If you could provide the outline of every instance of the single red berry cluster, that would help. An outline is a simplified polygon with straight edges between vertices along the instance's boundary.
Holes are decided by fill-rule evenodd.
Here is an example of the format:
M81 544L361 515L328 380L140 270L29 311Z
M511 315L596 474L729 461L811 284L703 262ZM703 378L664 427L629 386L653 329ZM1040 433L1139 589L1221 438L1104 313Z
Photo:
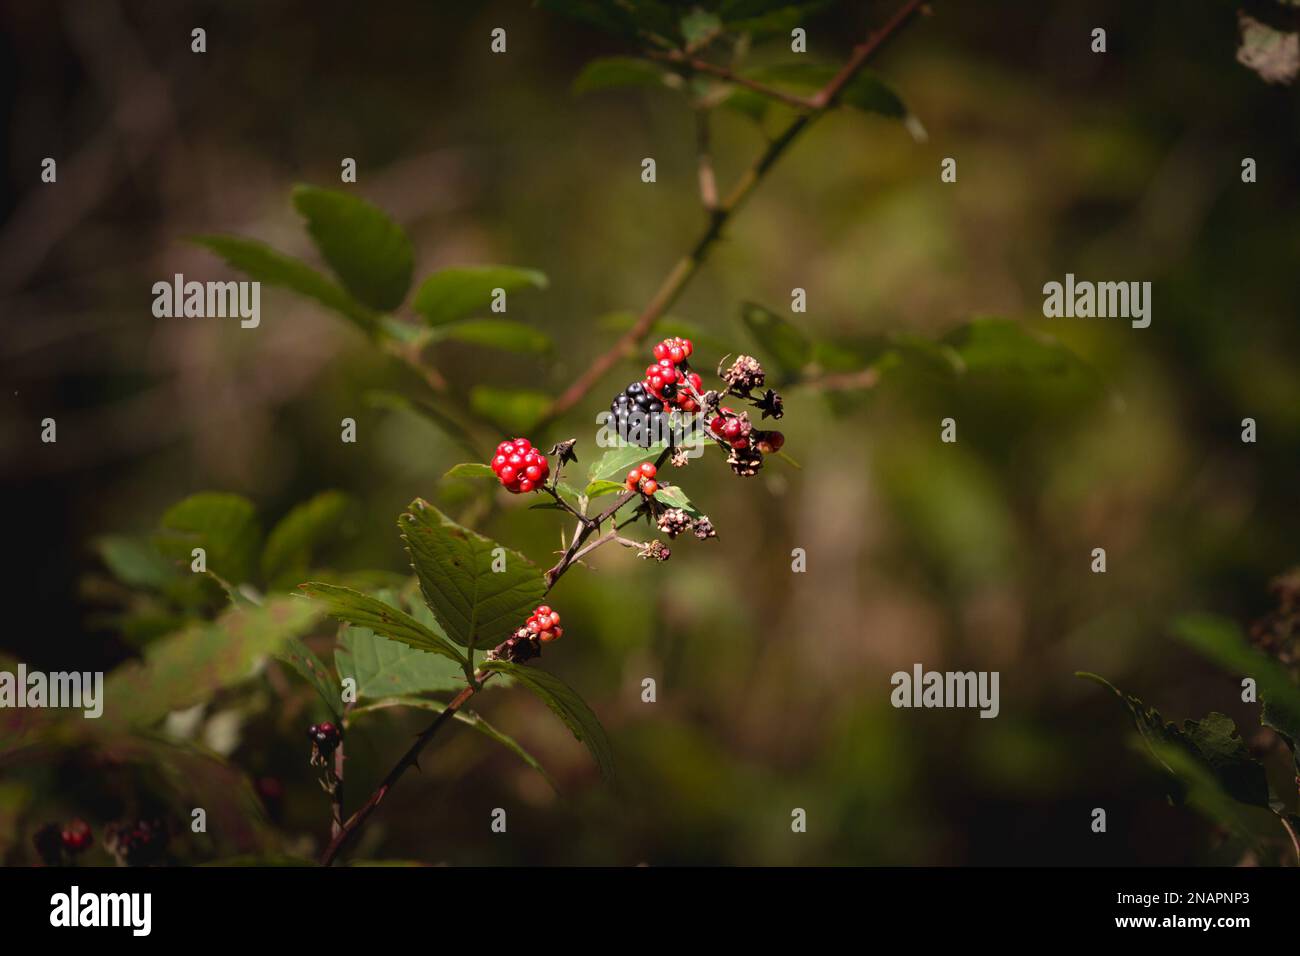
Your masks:
M654 346L653 351L656 362L647 367L643 384L646 390L667 406L689 413L699 411L700 407L695 395L703 392L703 382L698 374L690 370L688 360L693 350L693 344L688 340L677 337L664 340Z
M657 472L656 466L652 463L645 462L628 472L625 484L630 491L638 491L644 495L653 496L659 487L658 482L654 479Z
M490 465L504 487L513 494L525 493L537 490L549 474L549 464L545 456L531 445L528 439L518 438L500 443Z
M327 755L333 752L342 740L342 730L331 722L324 722L318 725L314 724L309 727L307 733L309 739L322 754Z
M721 407L718 414L709 420L708 427L713 434L728 443L734 449L745 449L749 447L749 438L752 427L746 415L738 415L733 409L726 407Z
M559 627L561 618L559 614L546 605L537 607L525 624L525 629L531 634L536 635L539 640L545 643L558 639L563 636L563 628Z
M505 660L517 663L523 663L541 654L541 645L559 639L563 634L563 629L560 625L560 615L547 605L543 605L536 608L523 625L504 641L486 654L487 660Z
M88 849L93 843L93 834L91 828L84 820L75 819L64 826L61 835L61 841L63 846L69 853L78 854Z
M93 834L89 825L81 819L76 819L62 826L56 823L48 823L41 827L33 836L33 844L43 863L48 866L58 866L67 865L76 856L90 848L93 843Z
M161 820L139 820L132 824L109 826L106 837L106 847L126 866L144 866L162 862L165 856L168 839L166 827Z

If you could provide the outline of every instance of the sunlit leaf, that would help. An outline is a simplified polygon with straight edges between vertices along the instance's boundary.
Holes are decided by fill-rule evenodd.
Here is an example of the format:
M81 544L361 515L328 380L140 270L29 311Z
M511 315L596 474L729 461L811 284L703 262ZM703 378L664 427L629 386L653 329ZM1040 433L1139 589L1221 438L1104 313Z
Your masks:
M307 220L308 229L323 257L351 295L370 308L386 312L397 308L405 298L411 284L414 256L412 245L404 231L379 208L348 193L299 185L293 191L293 204Z
M459 525L422 499L416 499L399 519L399 526L426 601L450 639L463 646L492 648L522 624L541 599L546 588L539 570L520 553L503 548L496 542Z
M422 282L414 296L413 307L431 325L443 325L473 316L490 314L495 290L502 289L507 295L530 288L543 289L548 285L547 277L537 270L501 265L448 268L435 273Z

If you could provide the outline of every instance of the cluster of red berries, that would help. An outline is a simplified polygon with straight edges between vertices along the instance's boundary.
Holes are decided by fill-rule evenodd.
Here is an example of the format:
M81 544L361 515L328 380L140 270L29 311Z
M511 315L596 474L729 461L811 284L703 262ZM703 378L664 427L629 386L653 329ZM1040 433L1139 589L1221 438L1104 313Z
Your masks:
M721 407L718 414L709 421L708 427L715 436L724 441L734 449L743 450L753 447L765 455L779 451L784 446L784 435L779 431L762 431L753 429L747 416L737 415L732 408Z
M106 835L106 847L122 863L128 866L146 866L163 861L168 841L167 829L161 820L139 820L131 824L109 826Z
M643 384L647 391L667 406L689 413L699 411L700 407L695 395L703 392L703 382L698 374L690 370L688 360L693 350L693 344L688 340L677 337L666 339L654 346L653 351L656 362L647 367Z
M560 625L560 615L549 606L543 605L537 607L524 624L499 645L486 655L488 660L505 660L517 663L523 663L541 654L541 645L559 639L563 634L563 629Z
M342 739L342 730L331 722L324 722L318 725L314 724L309 727L307 733L308 738L323 755L329 755L336 749Z
M654 479L657 472L656 466L652 463L646 461L628 472L625 483L628 489L632 491L637 491L647 496L653 496L659 487L658 482Z
M79 855L91 847L94 841L92 829L84 820L75 819L61 827L54 823L47 824L39 829L33 836L33 844L45 865L54 866L62 865L67 861Z
M532 492L541 485L549 474L549 464L545 456L531 445L528 439L518 438L500 443L490 465L504 487L513 494Z
M539 640L546 644L563 636L563 628L559 627L561 618L559 614L545 604L536 608L525 624L525 629L532 635L536 635Z

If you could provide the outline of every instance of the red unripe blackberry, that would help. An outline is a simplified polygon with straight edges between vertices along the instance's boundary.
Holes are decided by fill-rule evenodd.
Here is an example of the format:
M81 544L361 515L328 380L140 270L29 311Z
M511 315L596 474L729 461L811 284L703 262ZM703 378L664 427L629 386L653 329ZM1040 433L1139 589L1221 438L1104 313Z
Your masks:
M527 439L521 438L503 442L497 446L497 455L493 457L490 466L504 487L512 493L525 493L535 490L549 475L549 462Z
M639 473L650 479L655 476L657 472L657 468L653 463L645 462L638 466Z
M658 489L658 484L654 479L646 478L640 483L640 490L644 495L653 496Z
M61 841L64 848L69 852L75 854L83 852L93 844L93 835L91 829L87 823L80 819L75 819L64 827L61 833Z
M764 454L771 454L779 451L784 445L784 435L779 431L765 431L763 432L755 432L752 436L755 441L755 447Z

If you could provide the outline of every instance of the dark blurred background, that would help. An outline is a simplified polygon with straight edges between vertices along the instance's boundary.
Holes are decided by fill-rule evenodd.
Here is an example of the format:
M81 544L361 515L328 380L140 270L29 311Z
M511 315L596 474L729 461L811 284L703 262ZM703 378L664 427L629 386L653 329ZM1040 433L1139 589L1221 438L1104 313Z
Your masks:
M717 543L684 542L663 568L608 549L556 589L569 636L546 662L590 699L613 738L623 777L615 790L597 787L585 755L535 702L503 693L483 709L553 766L567 794L558 800L527 770L462 731L387 800L363 853L459 863L1007 864L1224 862L1213 831L1188 811L1168 808L1115 700L1071 674L1095 670L1180 720L1221 709L1252 735L1259 719L1236 682L1167 637L1171 618L1204 607L1247 621L1268 608L1267 581L1297 561L1300 327L1296 320L1300 127L1295 88L1269 85L1235 61L1238 4L938 2L872 62L930 133L922 145L888 119L843 111L822 120L782 160L671 314L710 330L720 353L748 347L737 319L743 299L789 314L790 289L809 290L808 333L846 341L895 331L936 337L977 315L1001 315L1058 337L1094 368L1099 386L1030 376L954 382L903 375L862 394L791 389L782 426L798 469L777 461L743 486L711 459L682 479L721 532ZM526 384L555 394L617 335L600 316L640 308L700 228L691 112L667 90L571 93L572 80L591 57L631 51L614 39L520 3L8 2L2 13L4 192L0 245L8 620L0 648L36 667L111 667L131 650L92 621L83 583L99 566L89 542L105 532L148 532L169 503L201 489L238 491L254 500L266 523L322 488L343 488L362 503L350 535L329 553L335 568L405 568L393 519L418 494L454 510L472 492L440 477L465 455L428 424L362 404L370 387L419 391L420 383L333 316L284 292L263 288L262 327L151 316L151 284L170 277L227 278L227 268L185 236L228 231L314 258L288 193L298 181L337 188L340 159L358 160L357 193L386 209L413 235L417 278L446 265L501 261L546 271L550 289L512 301L511 317L536 323L560 343L544 360L449 346L440 363L457 386ZM290 791L282 829L303 844L319 837L326 809L289 723L250 722L229 752L248 773L278 777ZM1001 671L1001 715L891 709L889 675L920 661L928 668ZM1069 272L1083 279L1152 281L1153 323L1042 318L1042 285ZM808 22L810 57L838 63L893 4L853 2ZM496 509L480 529L547 565L558 535L553 518L514 504ZM399 716L369 724L349 752L351 780L375 780L421 722ZM714 130L719 176L727 184L763 146L752 123L724 113ZM557 428L592 453L593 417L639 369L632 361ZM491 807L512 806L509 841L492 838L484 821ZM490 55L488 31L507 28L509 55ZM958 418L959 443L939 444L938 421ZM1110 833L1090 833L1088 812L1108 807ZM341 417L358 419L359 443L339 443ZM43 157L58 159L58 187L39 182ZM657 158L658 184L639 182L641 157ZM790 808L808 810L808 834L790 833ZM658 679L659 703L640 703L642 677ZM38 441L43 417L58 419L58 444ZM791 548L807 549L808 573L790 574ZM1089 573L1092 548L1107 548L1108 573ZM957 157L958 184L940 183L939 164ZM207 54L189 52L193 27L207 29ZM1089 52L1095 26L1107 29L1109 52ZM1258 161L1258 183L1241 183L1242 158ZM1240 441L1245 416L1258 421L1259 443Z

